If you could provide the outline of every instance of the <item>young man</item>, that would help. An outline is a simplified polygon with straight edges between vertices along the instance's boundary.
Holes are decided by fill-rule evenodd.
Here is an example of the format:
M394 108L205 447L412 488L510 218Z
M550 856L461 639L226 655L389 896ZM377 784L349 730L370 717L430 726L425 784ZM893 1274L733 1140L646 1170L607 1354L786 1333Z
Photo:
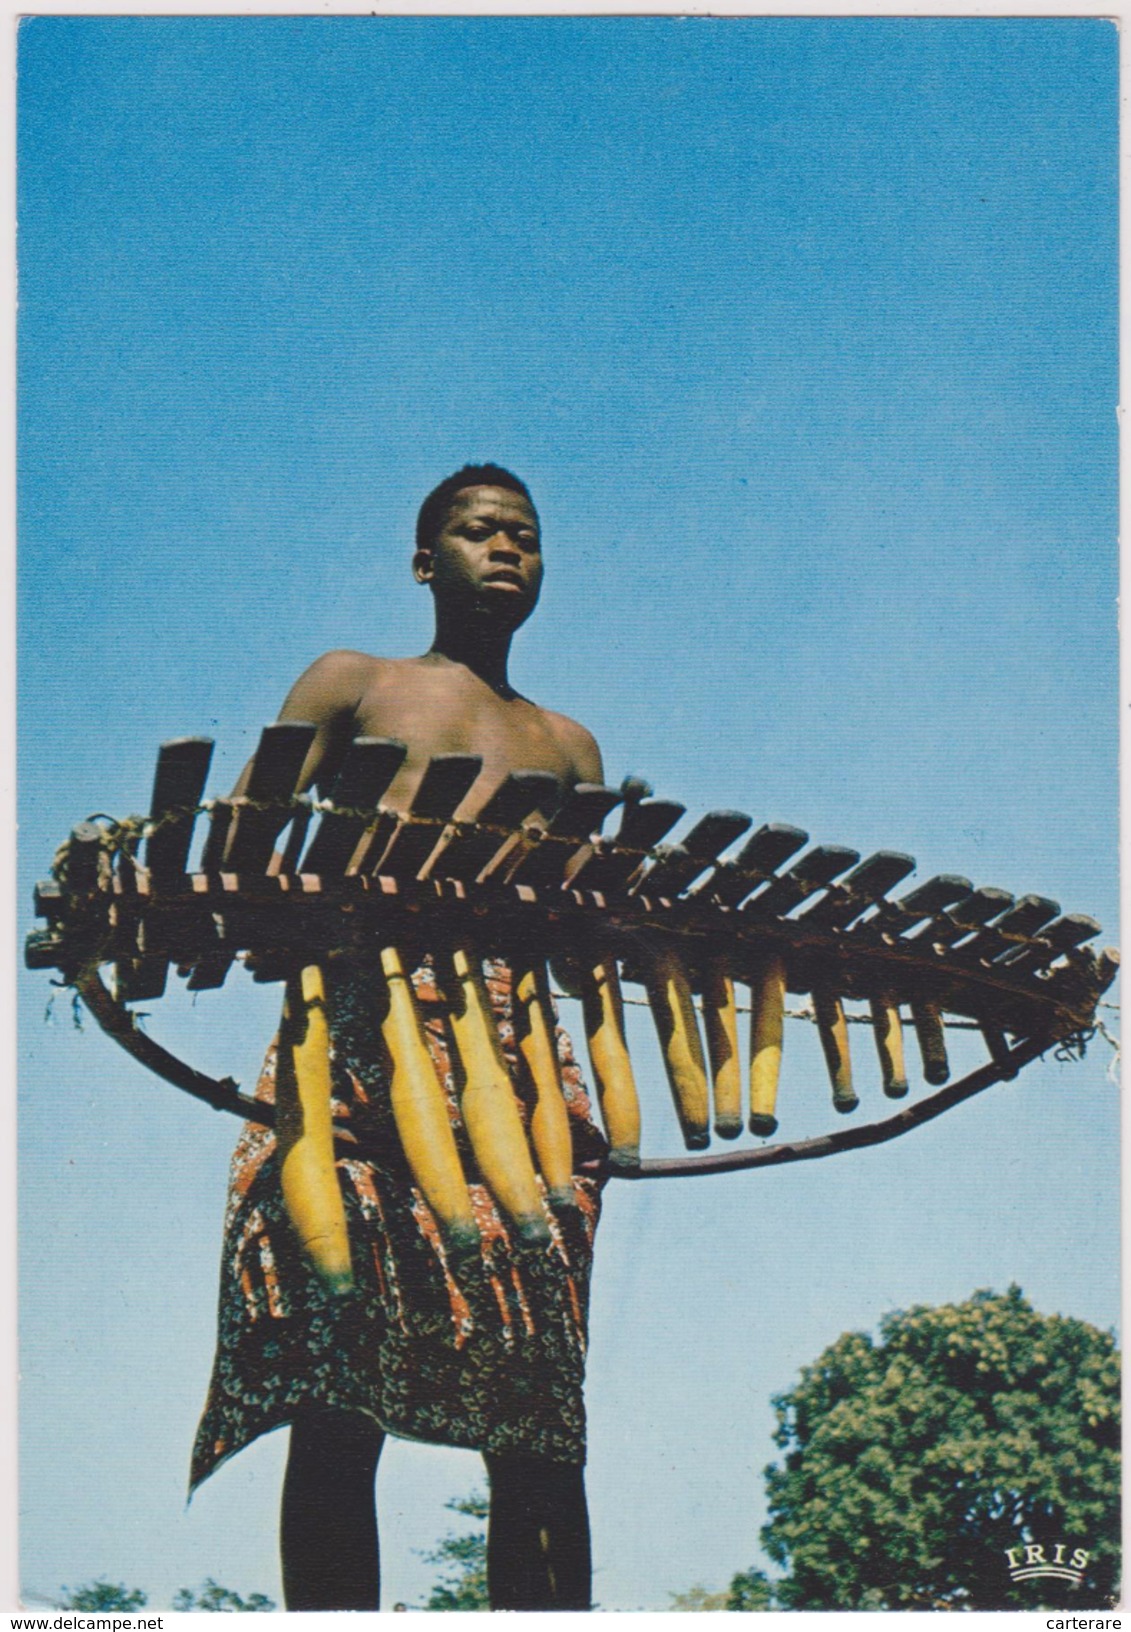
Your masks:
M589 1266L599 1207L598 1185L575 1177L576 1207L550 1212L550 1247L520 1244L480 1182L470 1186L483 1248L471 1265L450 1263L430 1211L409 1178L392 1132L383 1059L365 967L330 963L328 994L336 1118L388 1152L388 1161L339 1161L356 1281L345 1297L329 1294L305 1264L282 1208L273 1134L255 1123L246 1126L235 1155L226 1227L216 1365L193 1456L192 1487L261 1432L288 1422L292 1431L280 1522L284 1588L288 1609L377 1609L379 1586L374 1476L385 1433L480 1449L489 1475L488 1586L493 1609L590 1608L591 1569L584 1485L583 1371ZM409 750L383 804L405 811L434 754L481 755L482 771L456 815L472 818L512 770L548 770L565 786L602 780L601 754L588 730L524 698L508 681L509 643L536 607L543 573L539 520L524 483L492 464L465 468L437 486L419 511L413 572L434 597L436 631L432 647L419 658L391 660L343 650L321 657L294 685L280 716L318 727L302 780L326 788L354 736L399 738ZM413 976L434 1063L448 1091L450 1113L467 1164L468 1150L452 1085L444 996L426 959ZM568 1041L558 1034L576 1161L603 1149ZM488 987L520 1110L529 1115L530 1091L513 1051L509 970L498 962L485 966ZM274 1098L274 1044L257 1092Z

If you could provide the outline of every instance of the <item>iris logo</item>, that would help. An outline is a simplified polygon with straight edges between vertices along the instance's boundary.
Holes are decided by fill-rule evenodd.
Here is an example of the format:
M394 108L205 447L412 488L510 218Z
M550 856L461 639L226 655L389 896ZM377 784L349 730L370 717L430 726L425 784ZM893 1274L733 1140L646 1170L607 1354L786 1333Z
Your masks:
M1051 1577L1068 1580L1080 1586L1090 1555L1086 1550L1076 1547L1067 1558L1067 1544L1059 1543L1054 1546L1052 1558L1045 1558L1045 1546L1036 1544L1005 1549L1011 1579L1018 1582L1041 1577Z

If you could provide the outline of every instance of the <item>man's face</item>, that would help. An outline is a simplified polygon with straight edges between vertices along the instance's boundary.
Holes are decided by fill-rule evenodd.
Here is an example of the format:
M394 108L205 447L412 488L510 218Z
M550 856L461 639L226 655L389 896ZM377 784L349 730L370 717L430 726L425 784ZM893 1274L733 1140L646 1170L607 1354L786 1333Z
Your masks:
M458 492L432 549L416 552L413 569L419 581L430 583L437 602L451 603L515 629L529 617L537 602L543 575L539 523L531 505L521 494L505 488L478 485Z

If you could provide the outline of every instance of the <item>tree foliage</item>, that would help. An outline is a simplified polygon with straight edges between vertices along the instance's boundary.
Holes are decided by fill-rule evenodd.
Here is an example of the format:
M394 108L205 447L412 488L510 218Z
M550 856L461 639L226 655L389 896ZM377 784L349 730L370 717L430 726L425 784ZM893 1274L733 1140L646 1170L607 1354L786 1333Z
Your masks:
M198 1589L181 1588L176 1592L172 1607L179 1611L233 1612L238 1611L273 1611L277 1605L262 1593L253 1593L246 1599L210 1578ZM148 1595L140 1589L127 1587L120 1583L114 1584L100 1578L73 1591L67 1587L63 1588L62 1608L86 1611L112 1611L137 1612L148 1604Z
M490 1608L487 1589L486 1533L481 1529L459 1535L449 1532L433 1551L423 1554L428 1562L444 1566L447 1572L434 1586L424 1607L428 1610L486 1611ZM454 1499L445 1504L448 1510L476 1520L481 1525L488 1518L489 1504L486 1494L475 1492L470 1497Z
M728 1611L764 1612L777 1607L774 1597L774 1585L762 1571L753 1568L733 1576L729 1588L713 1593L701 1585L696 1585L681 1593L671 1595L670 1610L687 1612Z
M761 1570L752 1568L734 1576L726 1593L724 1608L730 1611L763 1612L779 1607L777 1599L776 1586Z
M61 1608L92 1612L103 1611L120 1611L131 1613L138 1611L148 1604L148 1596L143 1590L128 1587L121 1583L110 1583L102 1577L73 1590L64 1585Z
M697 1584L680 1593L668 1593L671 1601L668 1607L670 1611L687 1612L724 1611L728 1607L726 1591L711 1592L701 1584Z
M982 1290L963 1304L916 1308L884 1318L878 1344L865 1333L846 1333L802 1373L798 1386L775 1400L783 1462L766 1470L770 1517L761 1536L769 1557L789 1573L773 1589L782 1608L849 1609L1104 1607L1117 1601L1119 1538L1119 1359L1112 1337L1078 1320L1037 1314L1015 1285L1004 1296ZM1057 1543L1089 1554L1082 1585L1047 1577L1012 1582L1005 1550L1040 1543L1050 1559Z
M220 1585L213 1578L209 1578L197 1589L180 1588L174 1597L173 1609L179 1611L232 1612L267 1612L276 1609L275 1602L262 1593L253 1593L246 1599L237 1593Z

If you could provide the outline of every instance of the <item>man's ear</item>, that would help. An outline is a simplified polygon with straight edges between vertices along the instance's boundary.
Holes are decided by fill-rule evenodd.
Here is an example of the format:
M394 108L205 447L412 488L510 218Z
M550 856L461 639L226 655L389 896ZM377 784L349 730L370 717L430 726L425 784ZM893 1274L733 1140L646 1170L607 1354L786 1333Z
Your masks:
M425 584L430 582L434 574L434 556L432 550L419 549L414 553L412 565L413 575L418 583Z

